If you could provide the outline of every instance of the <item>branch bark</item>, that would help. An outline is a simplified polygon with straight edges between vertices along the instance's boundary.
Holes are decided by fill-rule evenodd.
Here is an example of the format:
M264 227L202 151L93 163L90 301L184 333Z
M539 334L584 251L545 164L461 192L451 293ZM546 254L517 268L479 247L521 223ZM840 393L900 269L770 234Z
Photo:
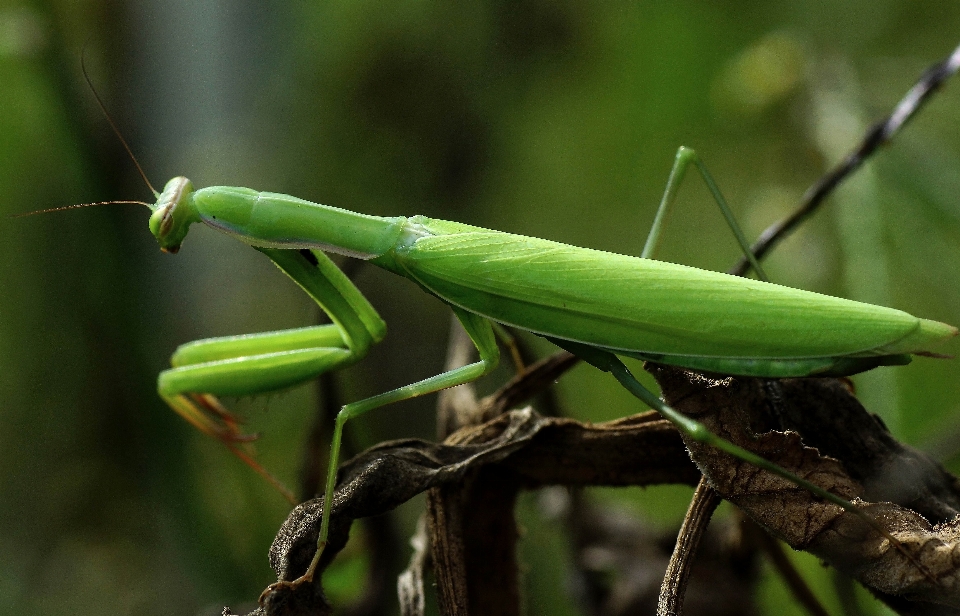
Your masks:
M770 380L738 378L711 379L696 373L648 364L669 405L704 423L712 431L857 504L902 543L910 559L857 516L833 504L823 502L786 481L696 442L686 442L693 459L717 491L760 525L795 549L807 550L857 580L901 614L960 614L960 526L956 519L960 498L959 481L927 456L896 441L877 418L866 411L853 396L846 382L838 379L789 379L778 381L772 390Z
M687 443L692 457L714 489L757 523L796 549L807 550L858 580L900 614L960 614L960 529L954 519L960 507L960 482L923 454L896 442L879 421L860 406L844 381L829 379L712 379L700 374L650 364L648 368L662 386L665 399L677 409L705 423L713 431L856 503L892 534L911 555L909 559L855 515L818 500L792 484L697 443ZM441 444L410 440L379 444L341 466L331 519L330 543L320 567L325 567L345 543L352 519L379 514L430 488L451 489L460 501L444 504L446 518L434 537L446 537L447 547L433 549L444 613L477 614L484 608L512 614L518 609L513 543L512 506L517 490L552 485L649 485L659 483L696 484L700 478L673 426L650 412L595 426L561 418L544 418L526 409L509 412L482 425L463 428ZM283 525L271 550L271 562L281 580L293 580L305 569L314 552L322 501L317 499L298 506ZM267 594L255 614L284 615L330 613L319 583L291 594ZM507 589L495 600L487 596L492 590Z

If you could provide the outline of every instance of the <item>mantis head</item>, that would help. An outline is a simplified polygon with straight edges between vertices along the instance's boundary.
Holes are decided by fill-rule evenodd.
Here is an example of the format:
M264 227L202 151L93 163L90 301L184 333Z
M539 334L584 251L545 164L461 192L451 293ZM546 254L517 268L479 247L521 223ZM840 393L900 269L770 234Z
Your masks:
M162 251L172 253L178 252L181 244L187 233L190 224L200 220L193 199L194 190L191 182L187 178L180 176L169 180L163 190L158 196L156 204L150 207L153 211L150 218L149 225L151 232L156 238Z

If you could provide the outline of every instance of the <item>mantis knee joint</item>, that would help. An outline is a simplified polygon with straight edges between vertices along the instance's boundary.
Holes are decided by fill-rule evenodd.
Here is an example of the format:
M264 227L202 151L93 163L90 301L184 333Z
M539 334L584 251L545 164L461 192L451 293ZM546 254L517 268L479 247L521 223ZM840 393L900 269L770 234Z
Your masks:
M698 442L707 443L713 439L714 435L702 424L698 422L691 421L689 422L686 430L689 437Z
M679 162L680 160L687 161L694 161L698 159L698 156L695 150L685 146L680 146L677 151L676 158Z

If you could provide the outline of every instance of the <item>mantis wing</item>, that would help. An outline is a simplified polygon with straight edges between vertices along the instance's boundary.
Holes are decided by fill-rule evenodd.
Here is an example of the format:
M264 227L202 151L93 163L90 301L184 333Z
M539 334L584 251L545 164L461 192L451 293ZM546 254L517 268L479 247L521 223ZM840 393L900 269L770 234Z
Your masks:
M725 358L816 358L902 354L921 350L925 344L957 333L951 326L916 318L905 312L675 264L637 258L422 218L421 225L437 235L422 237L395 252L394 259L406 275L443 300L496 321L555 338L570 340L621 352Z

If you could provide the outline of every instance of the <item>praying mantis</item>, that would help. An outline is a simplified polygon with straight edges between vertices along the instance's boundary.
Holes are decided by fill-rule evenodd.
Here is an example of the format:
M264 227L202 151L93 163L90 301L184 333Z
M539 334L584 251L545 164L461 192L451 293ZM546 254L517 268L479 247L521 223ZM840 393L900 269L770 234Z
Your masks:
M343 427L349 420L386 405L473 381L495 369L499 358L496 332L501 324L540 335L614 377L625 389L672 421L681 432L785 478L831 502L855 511L852 504L709 432L704 426L675 411L640 383L618 357L623 356L716 373L767 378L848 375L886 365L903 365L935 343L958 334L955 327L896 310L784 287L768 282L717 186L694 151L680 147L652 230L640 257L625 256L420 216L379 217L314 203L291 196L236 187L195 188L185 176L170 180L152 205L149 227L164 252L177 253L192 224L200 222L252 246L269 258L324 310L333 323L298 329L195 341L179 347L158 379L158 392L171 408L202 431L223 441L233 452L270 479L266 471L239 446L248 439L217 397L251 395L285 389L357 362L386 335L386 325L369 302L324 252L331 252L366 261L409 280L450 306L479 352L479 361L342 407L336 418L323 501L330 504L334 495ZM663 217L690 165L698 169L760 279L753 280L652 260ZM329 507L324 506L316 553L307 571L293 585L312 581L329 534Z

